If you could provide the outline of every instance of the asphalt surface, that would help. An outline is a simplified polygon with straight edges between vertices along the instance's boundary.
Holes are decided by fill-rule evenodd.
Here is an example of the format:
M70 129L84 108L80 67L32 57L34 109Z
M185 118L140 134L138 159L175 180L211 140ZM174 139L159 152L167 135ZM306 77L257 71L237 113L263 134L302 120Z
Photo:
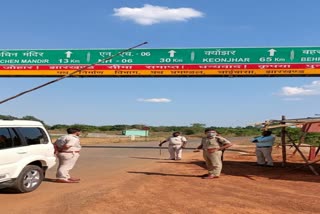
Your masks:
M36 212L40 213L52 207L52 210L61 209L68 209L75 204L87 203L83 201L78 203L74 202L66 205L61 200L69 200L72 194L72 201L76 201L77 194L84 200L87 198L96 198L94 194L98 195L99 189L103 185L103 193L116 187L116 182L118 182L132 179L133 174L127 173L133 170L140 170L152 167L154 163L166 163L169 156L166 143L161 148L158 146L159 142L131 142L129 143L116 143L103 145L99 144L84 145L79 159L74 169L69 172L74 177L82 178L79 184L63 184L55 182L55 174L57 165L47 171L46 178L38 189L30 193L22 194L13 193L5 189L0 191L0 197L1 213L32 213ZM187 156L193 152L194 148L200 144L200 139L198 140L192 140L188 142L187 148L183 150L183 155ZM55 201L60 201L56 205L52 204Z

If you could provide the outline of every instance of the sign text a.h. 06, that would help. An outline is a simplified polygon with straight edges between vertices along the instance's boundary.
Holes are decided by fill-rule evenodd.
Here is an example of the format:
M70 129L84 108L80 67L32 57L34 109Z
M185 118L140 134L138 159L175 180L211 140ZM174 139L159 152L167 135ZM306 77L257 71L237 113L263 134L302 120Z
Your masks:
M0 76L24 76L28 77L61 76L69 74L76 70L82 70L73 76L127 77L152 76L176 77L183 76L199 77L204 76L320 76L320 47L280 47L278 48L199 48L157 49L135 49L124 53L111 59L96 65L88 66L108 57L112 56L122 50L119 49L74 50L0 50Z

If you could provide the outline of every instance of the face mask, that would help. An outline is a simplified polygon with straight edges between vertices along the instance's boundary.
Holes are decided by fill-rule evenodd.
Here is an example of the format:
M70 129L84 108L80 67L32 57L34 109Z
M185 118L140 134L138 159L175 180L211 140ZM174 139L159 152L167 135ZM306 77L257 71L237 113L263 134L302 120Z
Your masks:
M215 137L216 135L216 133L210 132L208 134L207 132L207 137Z

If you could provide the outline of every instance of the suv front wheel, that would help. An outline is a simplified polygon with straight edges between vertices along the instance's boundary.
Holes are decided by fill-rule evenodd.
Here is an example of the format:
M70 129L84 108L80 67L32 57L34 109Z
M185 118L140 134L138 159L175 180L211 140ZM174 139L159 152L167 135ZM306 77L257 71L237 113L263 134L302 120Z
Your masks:
M44 173L43 169L38 166L34 165L27 165L21 172L19 176L16 180L15 182L14 189L21 193L30 192L34 190L38 187L39 187L42 182L44 178Z

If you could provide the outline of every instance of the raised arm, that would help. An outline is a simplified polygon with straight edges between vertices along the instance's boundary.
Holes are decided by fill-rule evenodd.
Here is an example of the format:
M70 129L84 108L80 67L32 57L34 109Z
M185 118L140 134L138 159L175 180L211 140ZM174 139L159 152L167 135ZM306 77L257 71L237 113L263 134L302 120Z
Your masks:
M161 148L162 144L163 144L167 142L168 140L167 139L165 140L161 142L160 143L159 145Z

